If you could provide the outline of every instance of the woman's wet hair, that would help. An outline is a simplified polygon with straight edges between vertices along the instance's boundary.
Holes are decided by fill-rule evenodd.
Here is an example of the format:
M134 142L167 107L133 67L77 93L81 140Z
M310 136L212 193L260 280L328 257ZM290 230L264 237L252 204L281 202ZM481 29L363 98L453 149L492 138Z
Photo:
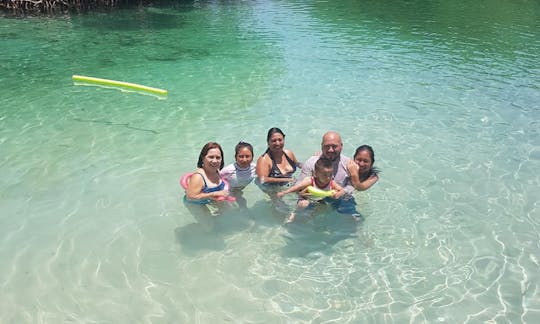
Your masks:
M270 128L267 134L267 142L270 141L271 136L276 133L277 133L281 134L285 139L285 135L282 131L282 130L276 127L272 127L274 128Z
M353 161L355 158L360 152L365 151L370 155L371 161L372 162L370 170L364 174L360 174L360 181L364 181L373 175L379 175L377 174L381 172L378 168L374 167L375 159L375 155L373 150L371 146L367 145L361 145L356 149L354 154L353 157Z
M252 145L250 143L242 141L240 141L235 147L235 158L236 158L240 150L244 148L248 148L253 156L254 156L253 149Z
M204 145L200 153L199 158L197 163L197 167L201 168L203 167L203 163L204 157L209 153L207 152L211 149L217 148L220 150L221 156L222 157L219 169L221 170L224 166L224 155L223 151L221 147L218 143L214 142L208 142L208 143Z
M372 166L375 162L375 157L374 152L371 146L367 145L360 145L356 150L353 156L353 160L355 158L357 154L363 151L367 151L369 154L372 162Z

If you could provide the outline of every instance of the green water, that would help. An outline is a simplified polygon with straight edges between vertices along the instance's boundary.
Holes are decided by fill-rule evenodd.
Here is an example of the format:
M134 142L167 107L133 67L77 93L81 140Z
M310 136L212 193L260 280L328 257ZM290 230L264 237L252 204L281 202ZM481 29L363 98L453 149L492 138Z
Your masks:
M540 319L539 269L540 125L540 7L539 1L217 1L173 2L168 6L52 18L0 19L0 323L120 322L183 323L257 322L442 323L482 322L537 323ZM224 146L226 163L232 162L234 145L241 139L253 143L256 157L264 151L266 130L277 125L286 133L287 145L301 161L319 150L322 133L331 129L341 132L348 157L360 143L373 145L382 179L370 191L355 194L359 210L366 219L361 224L328 211L310 220L283 227L283 216L275 215L264 195L253 184L246 189L249 211L232 210L219 218L213 232L205 232L181 202L180 175L194 170L200 149L207 141L217 141ZM138 83L169 90L167 99L97 87L74 85L70 77L77 74Z

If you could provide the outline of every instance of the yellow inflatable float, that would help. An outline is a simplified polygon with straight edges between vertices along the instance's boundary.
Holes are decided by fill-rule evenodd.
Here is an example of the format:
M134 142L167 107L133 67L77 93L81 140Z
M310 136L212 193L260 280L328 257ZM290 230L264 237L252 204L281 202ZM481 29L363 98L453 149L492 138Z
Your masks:
M308 192L313 196L317 198L319 198L332 197L336 192L335 190L331 190L327 191L316 188L312 186L308 186L307 189Z

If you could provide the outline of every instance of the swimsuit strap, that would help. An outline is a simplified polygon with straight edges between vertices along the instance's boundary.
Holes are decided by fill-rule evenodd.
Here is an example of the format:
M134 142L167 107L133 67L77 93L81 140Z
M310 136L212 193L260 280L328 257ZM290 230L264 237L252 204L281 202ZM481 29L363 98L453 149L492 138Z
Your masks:
M208 186L205 178L203 174L198 172L196 172L192 174L197 174L201 176L203 180L204 184L203 191L206 188L208 188Z
M314 187L319 189L324 190L327 188L332 189L334 189L334 181L332 180L325 186L321 188L317 184L314 176L312 176L311 179L311 185Z
M285 150L284 149L283 153L285 156L288 162L291 166L293 169L292 173L294 173L296 170L296 165L292 159L286 154Z
M271 160L272 161L272 165L269 174L270 177L277 177L282 176L282 175L281 171L277 165L273 156L270 150L268 148L265 152L265 154L267 154Z
M296 165L292 159L286 154L285 150L283 150L283 153L287 161L292 168L292 172L287 172L287 175L283 174L276 163L276 162L270 150L268 148L265 152L270 158L272 162L272 165L269 176L278 177L290 177L290 174L293 174L296 170Z
M204 175L198 172L196 172L192 174L198 174L203 178L204 186L202 190L202 192L206 193L223 190L225 187L225 185L224 178L220 175L218 173L220 181L218 185L214 187L209 187L205 179Z
M271 160L274 161L274 159L269 148L268 147L263 155L266 154L268 154Z

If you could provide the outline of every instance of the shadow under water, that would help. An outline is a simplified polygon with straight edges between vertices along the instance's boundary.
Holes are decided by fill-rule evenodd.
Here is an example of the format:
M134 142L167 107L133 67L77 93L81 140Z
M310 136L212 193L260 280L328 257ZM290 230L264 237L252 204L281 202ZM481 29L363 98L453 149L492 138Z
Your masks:
M253 219L250 215L250 211L236 208L231 208L223 211L221 215L216 216L206 215L202 215L194 216L198 222L175 228L175 238L182 248L183 252L188 255L197 255L206 251L219 251L225 249L225 238L229 235L233 235L241 232L253 226Z
M176 228L174 232L176 240L182 247L182 251L187 255L194 256L204 252L205 251L217 251L224 250L225 246L225 242L222 234L216 231L208 231L205 226L199 223L192 223L185 226Z
M324 212L317 212L313 214L298 214L295 222L284 225L288 231L284 236L286 244L282 250L282 256L287 257L305 257L313 253L318 252L323 253L328 255L333 253L333 249L335 245L344 240L357 238L357 231L362 222L357 220L349 215L344 214L340 214L332 210L328 210Z

